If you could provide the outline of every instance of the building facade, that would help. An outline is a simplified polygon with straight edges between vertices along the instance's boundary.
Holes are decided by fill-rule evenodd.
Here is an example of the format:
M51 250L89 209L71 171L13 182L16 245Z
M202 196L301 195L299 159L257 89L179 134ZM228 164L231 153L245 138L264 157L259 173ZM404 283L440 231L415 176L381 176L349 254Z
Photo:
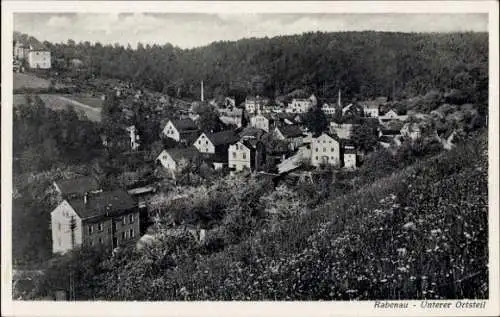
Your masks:
M115 191L92 194L87 193L82 197L76 197L72 199L64 199L51 213L51 227L52 233L53 253L64 253L78 247L94 247L115 248L121 245L136 241L140 235L140 224L139 211L133 198L128 194L120 189Z
M287 110L288 112L297 113L305 113L309 111L312 107L313 105L311 100L309 99L293 99L291 103L289 105Z
M50 51L44 50L30 50L28 53L28 59L27 57L28 64L31 69L50 69L51 67L51 55Z
M243 142L239 141L239 142L229 146L228 153L228 163L230 169L238 172L242 171L246 169L248 170L252 170L253 163L252 162L252 158L254 150Z
M336 166L340 165L340 144L335 138L323 132L320 136L311 139L311 165L317 167L321 165L331 165Z

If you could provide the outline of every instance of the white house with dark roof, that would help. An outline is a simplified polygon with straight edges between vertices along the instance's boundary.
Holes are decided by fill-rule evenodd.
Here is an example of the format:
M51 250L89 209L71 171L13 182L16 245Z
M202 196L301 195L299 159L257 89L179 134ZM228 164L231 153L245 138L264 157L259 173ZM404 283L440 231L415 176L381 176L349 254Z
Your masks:
M305 113L309 111L313 106L311 99L306 99L294 98L291 103L287 106L286 112L295 113Z
M189 119L182 119L178 120L169 120L165 126L162 131L162 136L172 139L176 141L188 144L192 142L198 135L199 131L197 126L193 120Z
M102 192L93 194L87 193L82 197L67 198L60 203L51 213L51 225L53 249L53 253L64 253L75 248L80 246L113 248L130 243L134 243L140 236L140 223L139 212L136 201L126 192L122 190L116 190L109 192Z
M296 125L290 125L286 126L276 127L273 131L273 136L279 140L286 141L289 145L290 150L295 150L303 144L304 140L304 133L300 127Z
M344 164L344 168L349 169L356 169L357 163L357 153L354 146L350 145L345 145L344 147L343 156Z
M260 113L250 118L250 125L251 127L260 129L266 131L264 132L269 132L273 125L274 121L274 120L272 116L267 114L260 114Z
M326 133L323 133L317 137L313 137L311 140L311 165L317 167L321 165L330 165L339 166L341 162L340 144L338 140L332 136Z
M181 170L197 157L200 155L196 148L192 147L188 148L181 148L163 149L160 153L156 158L156 162L160 164L167 170L170 172L172 177L175 177L175 173L180 170Z
M40 43L32 43L29 50L27 54L27 60L28 64L31 69L51 69L51 52Z
M227 150L229 145L239 140L238 135L233 131L221 131L223 132L211 133L202 133L196 140L193 145L200 153L209 154L223 153L227 154Z

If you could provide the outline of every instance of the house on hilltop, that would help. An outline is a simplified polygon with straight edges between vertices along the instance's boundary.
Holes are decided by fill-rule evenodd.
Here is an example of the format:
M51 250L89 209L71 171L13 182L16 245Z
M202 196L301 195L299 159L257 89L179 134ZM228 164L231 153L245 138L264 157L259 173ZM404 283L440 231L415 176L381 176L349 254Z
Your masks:
M64 253L80 246L113 248L136 241L139 237L140 233L140 220L137 205L133 198L126 192L122 190L115 190L115 191L95 193L85 193L83 197L68 198L62 201L51 213L51 224L53 247L53 253Z

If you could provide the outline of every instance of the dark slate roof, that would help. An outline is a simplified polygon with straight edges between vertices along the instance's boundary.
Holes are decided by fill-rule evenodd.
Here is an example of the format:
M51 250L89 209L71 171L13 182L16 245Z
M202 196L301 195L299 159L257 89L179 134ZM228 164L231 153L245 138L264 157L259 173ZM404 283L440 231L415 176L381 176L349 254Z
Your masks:
M264 130L258 128L250 127L246 127L239 133L240 137L245 137L247 136L252 137L259 138L265 133Z
M198 128L195 123L195 122L190 119L182 119L178 120L172 120L172 123L176 129L180 132L183 132L191 130L197 130Z
M96 179L92 177L88 176L84 176L79 178L64 180L56 181L57 186L61 191L63 195L76 194L84 194L85 192L96 191L100 189L100 187Z
M199 155L198 151L195 147L191 146L192 147L184 148L175 148L166 150L166 151L176 162L180 159L185 159L189 160L194 158Z
M79 216L83 219L106 216L107 212L111 215L120 213L120 212L132 209L137 206L132 196L125 191L121 189L117 190L95 194L88 194L87 203L85 203L83 198L76 198L68 200L68 202Z
M291 126L285 126L278 128L281 133L287 138L292 137L296 137L304 135L300 127L293 125L289 125Z
M223 131L215 133L206 133L207 138L211 141L214 146L224 145L228 145L233 143L239 140L239 138L237 134L233 131L231 130L227 130L229 131Z

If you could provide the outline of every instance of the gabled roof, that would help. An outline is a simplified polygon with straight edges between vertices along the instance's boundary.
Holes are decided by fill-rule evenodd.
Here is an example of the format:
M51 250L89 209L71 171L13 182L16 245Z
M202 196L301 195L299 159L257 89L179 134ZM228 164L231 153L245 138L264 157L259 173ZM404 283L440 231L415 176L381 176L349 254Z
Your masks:
M180 119L178 120L171 120L171 121L173 125L179 132L183 132L191 130L197 130L198 128L194 121L190 119Z
M237 134L233 131L231 130L227 130L229 131L223 131L215 133L205 133L205 134L210 141L211 141L214 146L225 145L231 144L239 140L239 138Z
M104 216L108 213L109 215L118 214L123 211L130 210L136 207L136 203L132 197L122 189L117 190L95 194L90 194L89 193L86 204L83 198L76 198L68 200L68 202L78 215L80 218L85 219Z
M88 176L84 176L76 178L65 180L60 180L55 182L57 186L62 193L64 195L79 194L83 194L87 192L96 191L100 190L100 186L95 178Z
M292 137L296 137L304 135L302 129L298 126L294 125L290 125L288 126L278 127L277 129L280 131L283 136L287 138Z

